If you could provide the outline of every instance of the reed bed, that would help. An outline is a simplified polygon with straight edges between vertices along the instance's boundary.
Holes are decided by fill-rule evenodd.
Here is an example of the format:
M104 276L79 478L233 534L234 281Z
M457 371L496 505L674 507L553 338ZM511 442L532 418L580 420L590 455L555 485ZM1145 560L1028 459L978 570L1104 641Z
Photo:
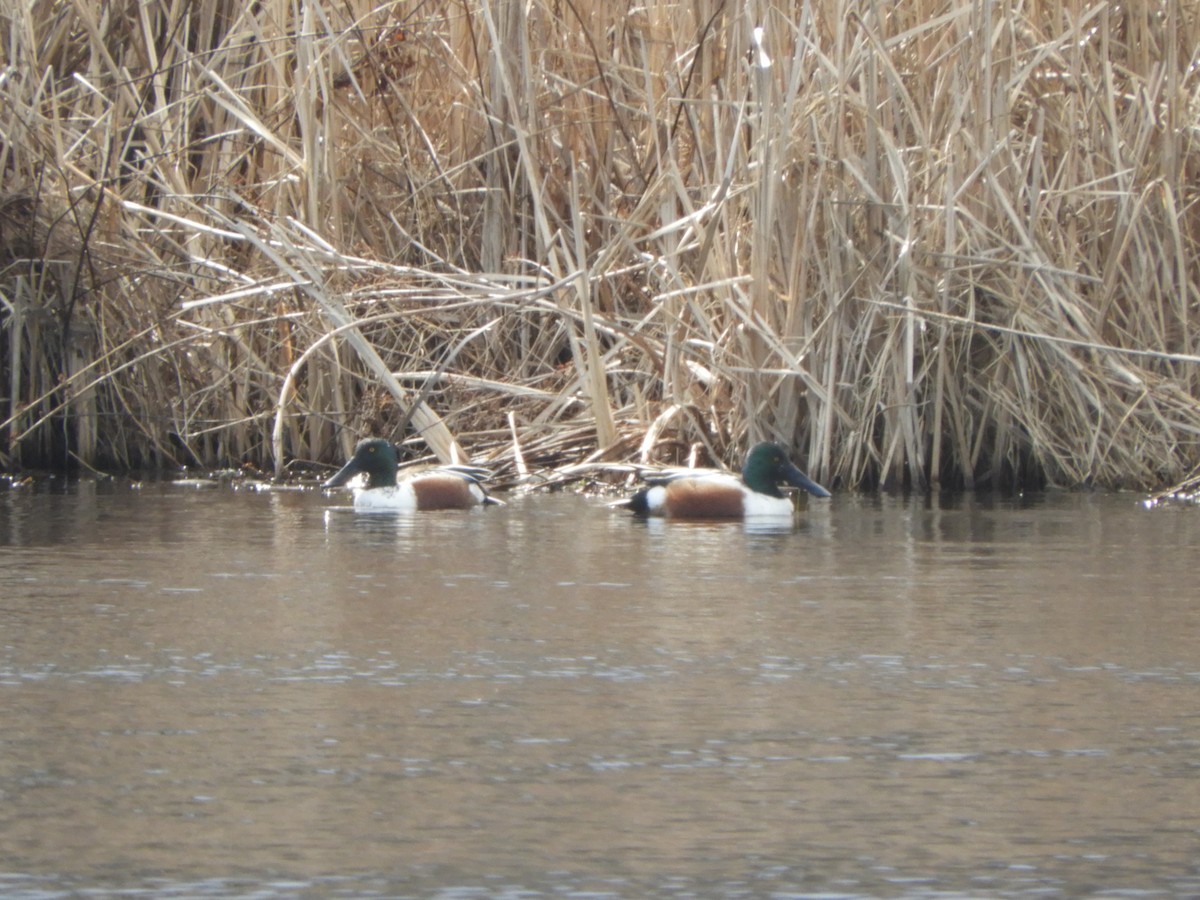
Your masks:
M1187 3L805 0L789 3L454 0L316 3L151 0L135 3L0 0L0 283L2 464L125 468L250 465L279 478L340 459L364 433L403 439L414 455L489 462L515 482L604 462L734 461L752 440L783 439L817 479L843 487L1157 486L1186 481L1198 469L1200 12Z

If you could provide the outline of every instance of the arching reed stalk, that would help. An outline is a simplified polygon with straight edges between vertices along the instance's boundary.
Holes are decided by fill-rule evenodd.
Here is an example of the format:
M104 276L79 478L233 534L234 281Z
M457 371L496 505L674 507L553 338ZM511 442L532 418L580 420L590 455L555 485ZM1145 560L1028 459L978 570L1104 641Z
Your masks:
M816 478L843 486L1164 485L1200 467L1197 202L1200 16L1186 4L865 2L614 4L452 0L423 3L144 2L134 17L110 3L0 0L0 437L0 463L125 467L251 464L283 475L293 462L335 462L359 434L384 433L444 459L467 453L518 473L601 460L734 459L760 436L790 441Z

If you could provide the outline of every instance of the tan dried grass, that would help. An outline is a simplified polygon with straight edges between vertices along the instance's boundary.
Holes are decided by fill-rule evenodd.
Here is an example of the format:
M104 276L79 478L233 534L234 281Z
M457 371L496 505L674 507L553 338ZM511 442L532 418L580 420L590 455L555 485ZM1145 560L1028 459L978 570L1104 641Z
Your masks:
M335 461L362 432L404 436L446 460L469 452L516 473L590 460L678 461L695 454L729 461L762 436L791 442L816 478L844 486L1159 485L1184 478L1199 465L1197 210L1200 16L1186 4L1117 5L1065 0L1028 5L840 0L788 5L554 3L470 0L404 4L293 4L143 3L133 17L115 4L1 0L0 303L3 308L6 463L65 458L106 466L251 463L282 475L293 461Z

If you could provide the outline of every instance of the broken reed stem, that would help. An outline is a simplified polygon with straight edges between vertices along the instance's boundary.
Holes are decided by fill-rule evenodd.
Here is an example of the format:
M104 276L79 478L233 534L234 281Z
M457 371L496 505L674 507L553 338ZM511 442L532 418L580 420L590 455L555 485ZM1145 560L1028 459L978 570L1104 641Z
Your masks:
M404 14L372 4L145 4L132 20L54 1L39 16L0 0L10 30L0 82L0 129L8 158L0 209L3 464L78 458L84 466L254 463L282 474L293 460L333 462L366 432L427 444L440 459L471 456L521 468L572 463L596 453L677 462L698 452L732 462L759 436L786 440L820 481L850 485L1162 484L1183 478L1200 464L1200 346L1193 313L1200 301L1200 210L1189 182L1199 151L1190 127L1200 21L1173 4L1147 11L1113 5L879 4L842 0L819 7L734 9L719 2L622 10L600 3L435 2Z

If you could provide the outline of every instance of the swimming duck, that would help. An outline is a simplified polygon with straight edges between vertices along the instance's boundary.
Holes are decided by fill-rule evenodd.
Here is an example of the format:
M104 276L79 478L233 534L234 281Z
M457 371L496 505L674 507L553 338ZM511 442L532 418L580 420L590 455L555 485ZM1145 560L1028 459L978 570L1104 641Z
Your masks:
M817 497L830 498L830 492L812 480L794 465L781 445L771 442L756 444L749 452L740 479L733 474L711 470L674 469L644 477L648 484L629 498L616 504L643 516L663 516L677 518L746 518L766 516L791 516L795 509L792 499L784 495L779 486L785 483L804 490Z
M343 486L357 475L366 475L366 485L354 487L354 508L359 511L386 511L409 512L448 509L466 509L482 505L501 505L501 501L489 496L481 484L490 474L486 469L472 466L449 465L426 470L397 482L398 457L394 445L389 441L377 438L368 438L359 442L351 459L321 486L327 489Z

